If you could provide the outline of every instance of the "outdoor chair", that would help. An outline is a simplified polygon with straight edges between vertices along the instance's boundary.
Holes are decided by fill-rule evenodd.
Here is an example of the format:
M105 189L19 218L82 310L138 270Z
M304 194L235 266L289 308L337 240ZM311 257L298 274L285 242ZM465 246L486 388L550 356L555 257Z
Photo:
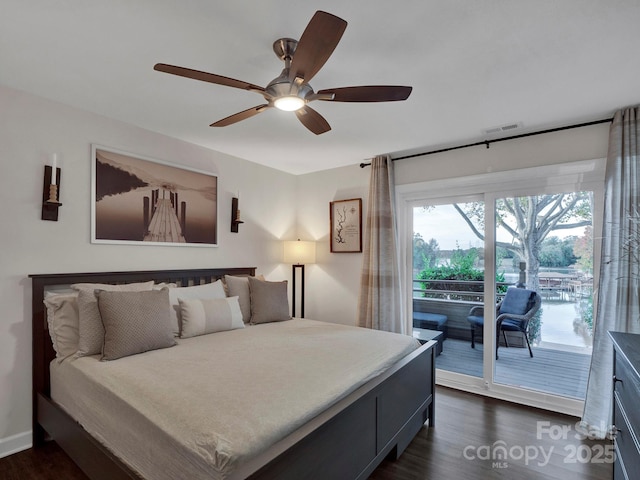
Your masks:
M505 331L512 331L521 332L524 336L531 358L533 355L528 337L528 329L530 321L541 306L541 296L534 291L516 288L509 288L503 300L496 305L496 359L498 359L498 352L500 333L502 332L505 342L506 347L509 347ZM475 349L475 335L483 332L484 325L483 306L476 306L471 308L467 319L470 324L471 332L471 347Z

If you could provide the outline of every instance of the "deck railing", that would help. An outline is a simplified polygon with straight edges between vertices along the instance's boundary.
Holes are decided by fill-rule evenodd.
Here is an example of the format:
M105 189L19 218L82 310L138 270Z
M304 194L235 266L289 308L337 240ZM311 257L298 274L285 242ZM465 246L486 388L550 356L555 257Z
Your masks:
M448 338L470 341L470 328L467 320L471 307L484 304L484 281L413 279L413 311L435 313L448 316ZM508 282L496 282L496 302L502 300L508 287L516 284ZM516 346L525 346L520 335L515 338L508 340L512 343Z
M413 279L413 298L437 299L453 301L473 302L484 303L484 281L450 280ZM502 299L507 287L514 285L514 283L508 282L496 282L497 291L496 293L498 301Z

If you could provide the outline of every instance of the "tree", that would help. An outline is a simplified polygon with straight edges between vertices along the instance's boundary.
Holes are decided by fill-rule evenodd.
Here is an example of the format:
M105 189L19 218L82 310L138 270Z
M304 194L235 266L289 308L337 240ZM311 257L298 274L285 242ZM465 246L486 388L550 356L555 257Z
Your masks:
M577 238L574 244L574 252L578 258L577 263L580 268L588 275L593 275L593 230L592 226L587 226L584 231L584 235Z
M423 239L420 233L414 233L413 242L413 255L414 269L419 271L425 268L431 268L435 266L437 261L439 251L440 249L438 243L433 237L427 242Z
M574 245L577 237L572 236L561 239L555 235L542 240L540 252L540 262L541 266L554 268L563 267L568 267L574 264L578 259L574 252Z
M540 265L540 250L543 242L550 232L591 225L592 211L591 192L575 192L555 194L501 199L496 202L496 224L504 229L512 238L511 242L496 241L496 246L502 247L513 252L526 262L527 284L531 289L539 290L538 272ZM484 211L483 204L476 202L465 204L464 209L455 203L455 208L478 238L484 241Z

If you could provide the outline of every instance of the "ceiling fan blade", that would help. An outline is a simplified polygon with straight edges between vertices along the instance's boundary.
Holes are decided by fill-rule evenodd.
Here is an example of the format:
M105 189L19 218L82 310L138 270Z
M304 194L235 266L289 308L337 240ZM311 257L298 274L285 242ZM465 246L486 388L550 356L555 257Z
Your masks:
M317 135L324 133L332 129L326 120L319 113L308 106L305 106L295 111L297 117L304 126L312 132Z
M321 11L317 11L312 18L301 36L293 56L290 68L290 80L294 80L297 77L302 78L305 82L309 82L326 62L333 52L340 40L347 26L347 22L340 18L331 14Z
M400 101L406 100L412 92L412 87L404 86L355 86L353 87L346 87L320 90L316 94L319 100L324 100L342 102L377 102ZM321 97L332 94L334 95L333 99Z
M267 104L263 104L237 113L222 119L210 125L212 127L222 127L231 125L243 120L247 119L260 113L261 113L271 106Z
M264 88L250 83L206 72L191 69L162 63L159 63L154 66L154 70L175 75L202 81L251 91L264 92Z

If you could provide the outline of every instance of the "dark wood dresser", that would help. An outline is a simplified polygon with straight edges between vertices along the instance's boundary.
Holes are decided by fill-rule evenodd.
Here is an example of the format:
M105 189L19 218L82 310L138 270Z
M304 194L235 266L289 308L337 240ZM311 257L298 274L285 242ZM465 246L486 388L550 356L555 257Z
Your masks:
M614 416L613 420L616 431L614 444L616 457L614 465L614 480L630 480L637 479L640 472L640 335L615 332L608 333L614 342Z

